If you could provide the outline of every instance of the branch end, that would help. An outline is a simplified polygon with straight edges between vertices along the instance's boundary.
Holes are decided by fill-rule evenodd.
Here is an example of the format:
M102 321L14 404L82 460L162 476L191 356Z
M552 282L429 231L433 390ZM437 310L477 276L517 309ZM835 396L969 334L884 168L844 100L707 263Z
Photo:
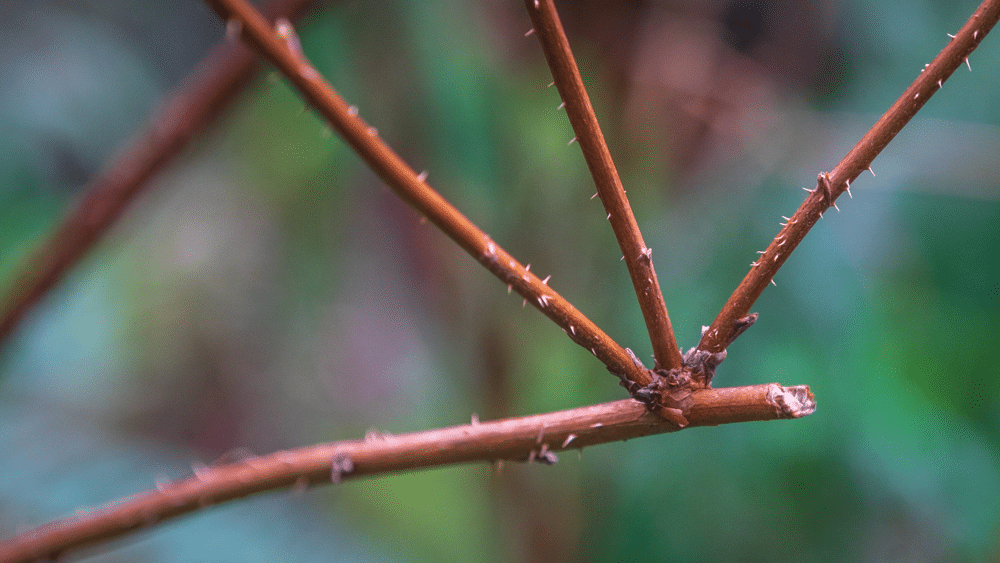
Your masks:
M766 401L775 408L780 418L799 418L810 415L815 411L816 405L813 394L806 385L786 387L773 383L769 388L766 395Z

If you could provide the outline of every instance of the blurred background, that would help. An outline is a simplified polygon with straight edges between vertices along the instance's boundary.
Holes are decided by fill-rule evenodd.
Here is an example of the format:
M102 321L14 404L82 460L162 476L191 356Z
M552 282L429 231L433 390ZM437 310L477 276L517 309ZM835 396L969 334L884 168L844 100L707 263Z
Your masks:
M298 494L275 493L205 511L94 552L94 561L819 561L1000 561L1000 37L990 36L908 126L838 204L820 221L754 307L761 319L730 348L715 385L809 384L819 408L807 419L695 429L563 454L556 466L472 465L346 483ZM100 245L30 314L0 350L0 536L154 487L239 447L264 452L363 436L368 429L396 433L580 406L626 396L603 366L394 196L331 132L272 69L266 66L229 112L164 171ZM822 170L830 170L971 15L975 1L561 2L558 7L655 263L680 345L692 347L735 287ZM573 136L521 2L324 2L297 27L306 53L345 99L444 196L623 345L648 358L651 350L626 271ZM6 1L0 36L0 237L0 287L7 287L35 244L72 207L84 188L209 49L224 38L225 26L200 2Z

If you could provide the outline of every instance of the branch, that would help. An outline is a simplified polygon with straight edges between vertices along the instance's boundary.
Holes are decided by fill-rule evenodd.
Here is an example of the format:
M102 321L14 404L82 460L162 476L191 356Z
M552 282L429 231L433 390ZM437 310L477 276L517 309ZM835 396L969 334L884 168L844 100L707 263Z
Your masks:
M552 0L525 0L529 15L542 47L575 134L575 139L580 145L620 247L632 281L652 344L657 368L672 369L682 367L682 359L653 266L650 248L646 247L588 96Z
M550 464L557 462L554 452L673 431L678 427L649 412L643 404L631 399L544 414L457 426L402 435L370 433L365 439L323 444L246 459L236 463L198 468L193 476L179 482L158 482L156 489L99 507L89 512L45 525L0 543L0 561L13 563L45 558L56 559L68 551L116 538L202 508L266 491L291 487L295 490L365 476L468 462L535 461ZM711 426L728 423L805 417L815 411L814 399L807 386L783 387L774 383L744 387L699 390L692 393L691 426Z
M24 264L3 300L4 307L0 313L0 343L4 340L27 313L96 243L140 193L151 178L186 146L195 135L212 123L251 79L258 61L249 49L237 42L225 42L215 48L168 98L142 133L135 137L124 152L97 178L91 182L79 203ZM275 0L266 8L269 14L284 14L293 20L302 16L312 0Z
M591 321L548 285L548 278L542 280L514 258L426 183L426 173L418 174L378 136L378 131L359 117L357 106L348 106L305 58L300 49L294 31L287 22L279 22L274 29L246 0L207 0L225 21L239 21L243 38L281 71L315 109L320 113L376 174L406 202L418 211L491 272L562 328L575 343L589 350L613 372L641 387L653 382L649 371L634 362L628 353Z
M850 195L850 185L864 170L869 170L873 160L943 84L958 67L968 63L968 57L1000 18L1000 0L985 0L969 20L890 108L831 172L819 174L817 184L793 216L787 219L779 233L757 260L727 302L708 330L703 335L697 349L720 353L735 338L734 333L738 327L737 320L747 315L751 307L784 262L813 226L845 190Z

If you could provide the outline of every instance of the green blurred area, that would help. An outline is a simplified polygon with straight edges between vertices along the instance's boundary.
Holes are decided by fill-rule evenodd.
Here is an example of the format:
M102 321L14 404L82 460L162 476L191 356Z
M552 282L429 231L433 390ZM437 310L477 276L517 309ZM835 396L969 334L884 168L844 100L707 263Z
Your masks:
M292 497L278 493L206 511L96 555L93 560L690 561L996 561L1000 556L1000 179L1000 43L991 35L897 138L830 213L814 228L754 307L760 321L730 348L715 385L808 384L819 406L807 419L696 429L562 454L557 465L465 466L352 482ZM239 446L259 453L361 436L369 429L396 433L574 407L626 396L602 365L394 196L268 66L225 117L158 176L116 229L27 317L0 352L0 536L149 488L157 478L182 478L191 462L208 462ZM819 171L831 169L975 10L975 2L559 3L568 34L657 269L679 342L687 350L804 195ZM620 255L566 117L520 2L329 3L298 25L305 53L359 114L444 196L623 345L648 358L651 347ZM196 3L132 5L95 0L72 3L10 3L0 47L0 285L10 284L34 245L76 201L82 189L225 30L212 12Z

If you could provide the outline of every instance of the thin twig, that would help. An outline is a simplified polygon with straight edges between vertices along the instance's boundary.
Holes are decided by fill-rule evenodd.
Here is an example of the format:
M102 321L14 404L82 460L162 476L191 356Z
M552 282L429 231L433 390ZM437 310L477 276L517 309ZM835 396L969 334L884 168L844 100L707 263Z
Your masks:
M347 105L302 54L290 25L279 23L275 30L246 0L207 0L226 21L240 21L243 38L281 71L311 104L355 151L397 194L501 280L563 329L572 340L592 353L611 370L641 387L653 381L647 369L635 364L625 350L547 284L514 258L427 184L425 175L417 173L378 136L378 131L359 117L357 108Z
M169 97L164 106L157 111L144 131L135 137L115 161L97 178L90 183L80 201L24 264L2 301L4 305L0 317L0 343L4 340L38 300L46 294L96 243L141 192L151 178L185 147L192 138L214 121L252 78L258 59L250 50L240 43L227 41L216 47ZM266 9L267 14L281 14L294 21L304 14L312 0L275 0Z
M942 85L957 68L968 63L968 57L1000 18L1000 0L986 0L932 62L922 69L916 79L900 97L831 172L819 174L817 184L796 212L783 223L783 227L736 289L710 327L703 335L697 348L711 352L721 352L732 340L738 319L745 317L756 300L791 253L828 208L835 205L835 201L863 171L870 170L871 163L895 136Z
M682 359L653 266L651 249L646 247L593 109L552 0L525 0L535 33L538 37L575 134L593 178L610 223L619 244L633 284L651 341L657 368L670 369L681 368Z
M0 561L13 563L45 558L54 559L75 549L116 538L205 507L267 491L290 487L294 490L359 477L445 465L481 461L519 460L554 463L557 459L553 452L674 431L676 426L648 412L642 403L629 399L563 411L452 427L400 435L371 433L366 439L323 444L246 459L236 463L199 468L193 476L179 482L158 482L155 489L23 533L0 544ZM691 426L711 426L728 423L805 417L815 410L814 400L807 386L785 387L773 384L694 391L690 416Z

